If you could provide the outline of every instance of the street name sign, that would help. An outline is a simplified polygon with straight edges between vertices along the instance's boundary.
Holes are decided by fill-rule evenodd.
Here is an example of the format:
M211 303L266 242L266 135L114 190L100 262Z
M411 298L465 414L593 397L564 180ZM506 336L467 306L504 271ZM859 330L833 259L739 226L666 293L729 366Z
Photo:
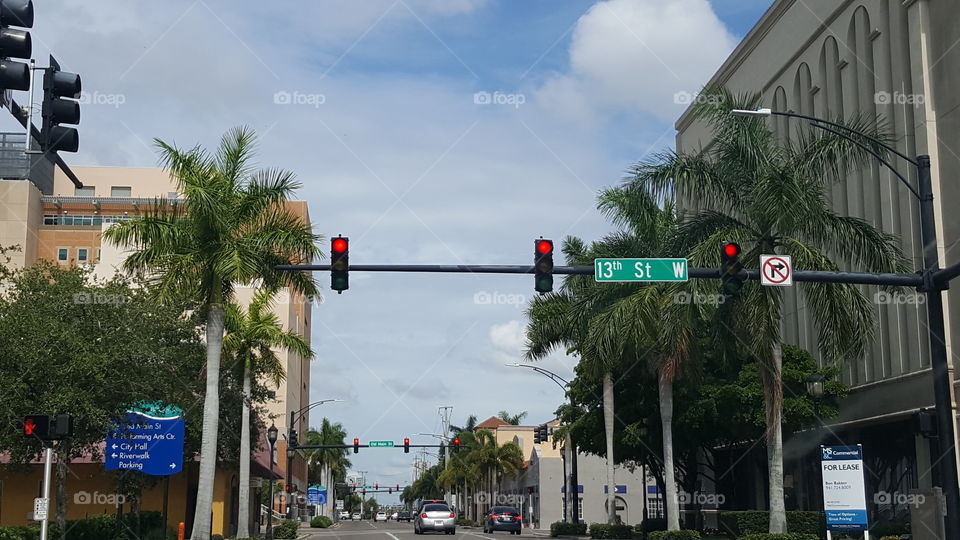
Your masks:
M831 531L864 531L868 529L863 460L861 444L854 446L821 446L821 460L824 508L827 529Z
M684 282L688 281L688 268L687 259L683 258L600 258L595 260L595 281L600 282Z
M130 411L125 420L115 424L106 437L105 458L105 470L133 470L156 476L165 476L180 472L183 465L184 431L184 420L182 416L164 417Z
M394 442L392 441L370 441L369 443L369 447L394 447Z

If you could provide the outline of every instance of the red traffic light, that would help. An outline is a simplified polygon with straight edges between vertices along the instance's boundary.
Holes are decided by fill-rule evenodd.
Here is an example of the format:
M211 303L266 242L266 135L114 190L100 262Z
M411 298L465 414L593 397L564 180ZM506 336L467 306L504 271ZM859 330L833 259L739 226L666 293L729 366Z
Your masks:
M536 246L537 252L541 254L550 254L553 250L553 242L549 240L539 240Z
M290 492L291 488L292 487L288 484L284 486L284 491L286 492Z
M32 418L28 418L24 424L24 435L28 436L32 436L37 426Z
M727 257L731 258L739 256L741 252L741 249L738 243L728 242L723 247L723 254Z
M332 242L332 250L336 253L342 253L348 250L348 241L343 238L335 238Z

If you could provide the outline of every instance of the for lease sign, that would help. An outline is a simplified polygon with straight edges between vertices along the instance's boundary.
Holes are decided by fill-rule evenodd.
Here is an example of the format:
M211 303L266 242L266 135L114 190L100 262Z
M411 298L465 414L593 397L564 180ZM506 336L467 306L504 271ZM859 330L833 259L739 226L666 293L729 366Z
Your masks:
M868 529L862 450L861 444L854 446L821 446L821 462L824 506L826 517L826 525L829 530L844 531L862 531Z

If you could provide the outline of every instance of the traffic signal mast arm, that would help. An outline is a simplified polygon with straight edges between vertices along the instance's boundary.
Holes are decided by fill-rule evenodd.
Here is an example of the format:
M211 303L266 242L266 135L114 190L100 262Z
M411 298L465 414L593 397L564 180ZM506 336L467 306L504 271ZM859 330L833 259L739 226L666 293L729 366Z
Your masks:
M291 447L291 450L333 449L351 449L356 446L352 444L344 444L342 445L299 445L295 447ZM430 444L414 444L410 443L409 448L437 448L441 449L445 447L445 445L436 443ZM384 448L390 448L403 449L405 445L402 444L389 447L381 447ZM368 444L358 444L357 448L367 448L372 447Z

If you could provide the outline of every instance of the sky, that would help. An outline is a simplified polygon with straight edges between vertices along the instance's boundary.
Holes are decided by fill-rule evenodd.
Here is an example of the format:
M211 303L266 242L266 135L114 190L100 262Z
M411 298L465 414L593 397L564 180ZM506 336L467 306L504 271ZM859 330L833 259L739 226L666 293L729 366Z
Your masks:
M308 202L314 229L328 238L341 234L351 239L351 264L526 264L532 262L533 239L542 236L558 243L570 235L593 241L613 229L594 206L598 190L621 183L628 166L673 145L675 119L767 8L772 0L313 0L170 0L166 2L35 0L34 58L54 54L64 70L82 74L83 90L80 152L63 156L71 166L156 167L154 137L183 146L215 147L222 133L240 124L254 128L259 136L259 165L292 170L303 185L297 197ZM311 399L344 399L313 409L310 423L316 426L324 415L345 426L349 439L433 442L418 433L440 433L439 407L451 406L454 425L473 413L483 420L502 410L527 413L525 424L546 423L565 396L553 382L531 371L504 366L523 361L525 306L534 293L533 275L351 274L349 291L330 294L328 273L316 274L326 291L313 312ZM414 452L366 448L350 458L369 483L406 485L411 479ZM576 360L557 353L539 364L569 379ZM18 125L5 114L0 130L14 131Z

